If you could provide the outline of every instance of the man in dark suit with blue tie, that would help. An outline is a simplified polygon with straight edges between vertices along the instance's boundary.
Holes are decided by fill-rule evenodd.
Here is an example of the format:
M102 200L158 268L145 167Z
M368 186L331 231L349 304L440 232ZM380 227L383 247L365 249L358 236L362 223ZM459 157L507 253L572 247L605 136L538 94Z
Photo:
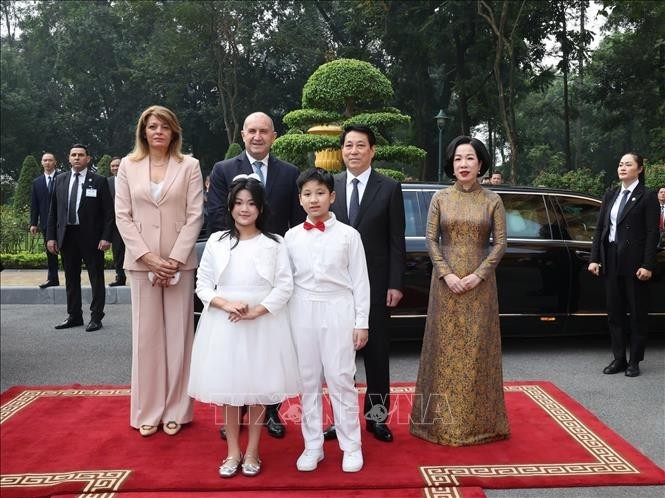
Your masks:
M209 234L228 228L230 222L228 214L228 191L234 177L238 175L255 173L261 180L265 187L267 203L270 211L266 227L268 231L283 236L289 228L297 225L305 220L306 215L299 203L296 180L300 172L295 166L280 160L270 154L271 147L277 136L272 119L266 113L256 112L246 117L241 134L246 150L235 157L216 163L212 169L207 199L208 229ZM266 410L266 425L271 436L279 438L284 436L285 430L278 414L279 405L269 405ZM223 427L220 435L225 438Z
M88 167L90 160L86 146L76 143L70 150L69 157L71 171L57 176L51 202L47 227L47 249L54 254L61 253L65 273L68 317L54 328L63 329L83 325L81 290L81 262L85 263L89 275L92 293L91 310L91 319L85 330L91 332L101 329L105 302L104 267L104 252L110 248L114 221L114 210L106 178L90 171Z
M360 233L364 247L370 283L370 293L369 340L363 351L367 382L367 389L364 402L364 413L367 430L373 433L375 438L384 442L390 442L394 439L387 423L389 411L389 337L387 329L390 308L397 306L402 297L403 278L405 267L405 217L401 185L392 179L375 171L371 165L375 152L376 139L372 129L362 125L350 125L345 128L340 138L340 143L346 170L335 177L336 199L331 209L339 221L352 226ZM324 433L327 440L336 437L333 427Z
M55 183L56 169L57 162L54 153L46 152L42 155L41 162L44 173L34 180L32 184L31 200L30 231L31 235L36 235L38 231L42 232L44 240L44 246L46 249L46 231L52 191ZM59 286L58 265L58 256L46 250L48 267L47 280L38 286L43 289L53 286Z

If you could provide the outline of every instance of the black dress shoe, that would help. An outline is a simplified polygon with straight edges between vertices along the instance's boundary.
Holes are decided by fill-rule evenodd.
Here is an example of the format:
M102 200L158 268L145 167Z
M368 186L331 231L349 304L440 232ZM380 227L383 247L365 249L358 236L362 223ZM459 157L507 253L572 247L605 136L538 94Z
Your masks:
M625 376L630 377L636 377L640 375L639 363L630 363L626 369L625 374Z
M54 327L56 329L65 329L83 325L84 323L82 317L77 318L73 317L67 317L63 322L59 324Z
M323 432L324 440L336 440L337 438L336 430L335 425L331 425L330 427Z
M285 428L283 423L277 418L271 417L267 418L265 423L269 435L276 438L283 438L285 434Z
M374 434L374 437L379 440L385 442L393 442L393 437L392 433L387 425L381 422L377 422L367 421L366 426L366 430Z
M49 288L47 287L60 286L59 281L47 281L39 285L39 288L42 289Z
M102 322L100 321L91 320L86 327L86 332L91 332L99 330L102 328Z
M614 359L608 366L604 368L603 373L606 374L615 374L626 370L627 364L625 360L618 360Z
M126 284L126 280L124 279L116 279L116 280L110 283L108 287L125 286Z

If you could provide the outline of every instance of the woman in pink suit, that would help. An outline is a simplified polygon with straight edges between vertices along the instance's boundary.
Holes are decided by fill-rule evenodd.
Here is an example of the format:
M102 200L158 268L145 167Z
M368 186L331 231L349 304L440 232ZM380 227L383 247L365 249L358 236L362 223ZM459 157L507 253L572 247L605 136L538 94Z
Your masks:
M182 424L192 421L192 401L188 396L189 364L194 332L192 296L197 259L194 247L203 223L203 180L198 160L181 154L182 132L176 116L170 109L152 105L141 114L136 129L134 150L122 160L117 177L115 205L117 226L126 246L125 266L131 282L132 320L132 372L130 425L138 430L143 437L156 433L161 423L166 434L176 435Z

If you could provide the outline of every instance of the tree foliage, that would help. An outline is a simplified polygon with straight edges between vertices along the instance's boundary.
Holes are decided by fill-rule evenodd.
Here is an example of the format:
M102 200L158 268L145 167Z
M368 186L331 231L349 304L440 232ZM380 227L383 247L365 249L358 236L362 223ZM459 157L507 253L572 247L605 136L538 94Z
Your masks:
M42 173L42 169L34 156L28 154L23 161L13 200L13 206L17 211L25 209L30 207L31 197L32 182Z
M174 110L182 123L185 150L200 159L204 172L220 159L231 143L239 141L243 117L259 109L273 116L278 132L295 135L318 123L343 122L369 110L388 113L391 121L371 124L386 143L411 144L427 152L416 177L435 179L439 130L433 118L441 108L450 116L442 132L444 144L458 134L475 134L484 139L497 162L521 183L528 183L543 169L558 165L606 172L605 182L614 181L617 160L626 150L636 150L654 162L665 160L665 2L642 0L603 0L599 21L604 38L595 51L589 51L591 31L580 24L590 3L586 0L488 0L433 2L425 0L368 1L364 0L147 1L34 1L26 2L2 1L3 28L0 56L0 166L4 175L17 180L24 157L50 150L63 157L72 142L87 143L95 153L123 156L132 148L134 126L143 108L158 103ZM343 59L356 59L357 73L340 79L336 66ZM315 90L306 85L309 76L329 62ZM397 115L410 117L410 123L398 122Z
M112 159L111 155L106 154L101 157L97 163L97 169L96 173L102 176L106 177L111 176L110 164Z
M582 168L561 173L559 168L540 172L534 180L534 184L538 186L567 189L586 193L598 196L601 196L605 189L604 178L604 172L595 174L588 169Z
M234 142L230 144L224 157L224 159L229 159L235 157L241 153L243 149L242 148L238 143Z

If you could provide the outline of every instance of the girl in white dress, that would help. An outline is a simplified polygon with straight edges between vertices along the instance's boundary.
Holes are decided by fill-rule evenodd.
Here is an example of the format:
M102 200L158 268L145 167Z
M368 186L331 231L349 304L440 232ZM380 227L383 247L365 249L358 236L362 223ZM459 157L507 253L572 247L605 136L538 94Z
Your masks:
M228 453L219 470L220 477L233 477L241 468L244 475L253 476L260 473L259 442L266 404L276 404L300 393L300 384L296 356L293 344L286 305L293 291L293 283L287 251L282 238L263 229L268 214L263 186L256 174L236 176L230 187L228 208L234 223L230 230L212 233L207 243L197 273L196 292L204 305L193 346L189 392L190 396L200 401L224 406ZM243 457L239 442L241 407L248 406L249 440Z

